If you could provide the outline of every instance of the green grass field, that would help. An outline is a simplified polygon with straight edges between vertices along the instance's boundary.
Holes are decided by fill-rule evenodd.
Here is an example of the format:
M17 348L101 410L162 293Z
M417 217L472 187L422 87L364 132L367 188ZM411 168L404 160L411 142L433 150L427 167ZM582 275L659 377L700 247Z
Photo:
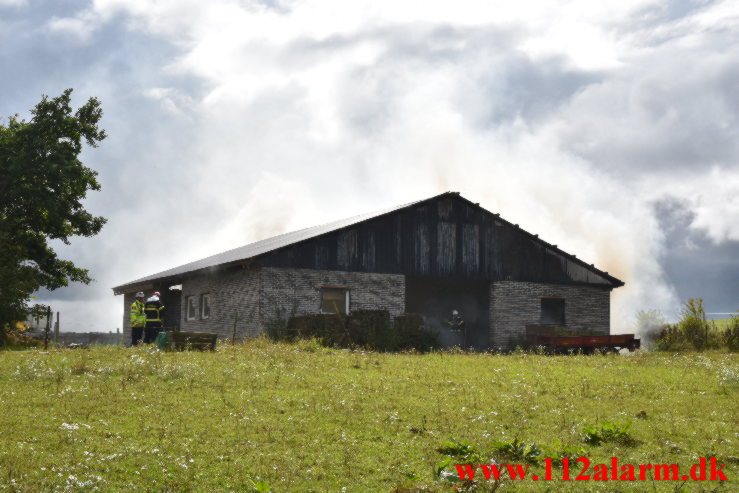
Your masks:
M651 482L585 481L504 481L499 491L732 491L739 489L739 356L725 353L665 354L661 353L597 356L565 356L465 354L383 354L324 349L308 341L292 345L256 340L244 345L222 345L216 353L160 353L151 349L95 348L84 350L0 352L0 491L253 491L278 491L450 491L455 485L433 471L446 457L436 450L449 440L472 443L479 455L507 464L523 462L495 443L516 440L526 443L524 456L535 442L543 457L561 454L589 457L596 464L617 456L622 464L677 464L686 469L701 457L715 456L725 467L729 482L689 482L679 489L682 481ZM584 442L585 427L611 424L627 429L626 439L594 444ZM543 474L543 465L533 457L529 472ZM483 481L472 487L487 492L494 484Z
M714 324L718 329L726 329L730 327L734 323L734 319L732 318L727 318L725 319L721 319L711 320L710 322Z

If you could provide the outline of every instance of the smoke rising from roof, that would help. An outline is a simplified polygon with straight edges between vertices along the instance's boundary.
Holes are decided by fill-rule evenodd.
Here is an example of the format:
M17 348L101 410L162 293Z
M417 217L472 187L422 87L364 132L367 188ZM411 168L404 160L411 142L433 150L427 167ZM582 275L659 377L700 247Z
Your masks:
M667 232L657 205L678 196L692 216L682 230L697 246L730 250L722 270L739 274L739 205L739 98L733 83L739 70L736 2L686 5L681 10L653 1L605 2L467 3L355 1L200 2L80 1L62 5L0 4L0 64L20 76L0 81L0 116L28 109L44 94L75 86L77 102L93 94L102 99L109 139L84 158L101 173L102 191L88 199L90 211L110 217L102 235L61 248L61 254L90 269L98 283L42 294L43 300L86 299L108 303L109 309L90 311L66 303L66 329L107 330L120 326L121 299L110 296L112 286L276 234L408 202L452 190L627 282L613 293L613 328L629 330L636 310L656 308L674 314L691 280L676 281L672 273L686 262ZM719 297L710 311L734 311L739 300ZM696 249L687 261L700 266L707 256ZM729 290L731 282L711 277L697 291L715 282Z

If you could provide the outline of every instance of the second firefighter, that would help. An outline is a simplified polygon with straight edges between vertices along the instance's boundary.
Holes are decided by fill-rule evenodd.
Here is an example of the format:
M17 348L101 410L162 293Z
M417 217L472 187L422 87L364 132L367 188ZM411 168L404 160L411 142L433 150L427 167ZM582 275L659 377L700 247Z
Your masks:
M163 328L163 316L164 306L160 299L160 292L155 292L152 296L148 298L145 305L146 321L144 336L144 343L152 343L155 341L157 333Z

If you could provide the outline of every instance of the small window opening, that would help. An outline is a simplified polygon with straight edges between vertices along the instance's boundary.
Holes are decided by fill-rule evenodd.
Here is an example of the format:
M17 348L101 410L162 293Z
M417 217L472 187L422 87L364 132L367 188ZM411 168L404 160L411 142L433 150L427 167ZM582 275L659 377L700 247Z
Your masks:
M195 320L197 316L197 298L194 296L187 296L186 299L186 316L187 320Z
M210 317L211 307L211 295L206 293L201 295L201 301L200 305L201 311L201 319L207 319Z
M321 313L328 314L347 314L349 311L349 290L346 288L321 288Z
M541 298L541 307L540 324L545 325L552 325L565 326L565 298Z

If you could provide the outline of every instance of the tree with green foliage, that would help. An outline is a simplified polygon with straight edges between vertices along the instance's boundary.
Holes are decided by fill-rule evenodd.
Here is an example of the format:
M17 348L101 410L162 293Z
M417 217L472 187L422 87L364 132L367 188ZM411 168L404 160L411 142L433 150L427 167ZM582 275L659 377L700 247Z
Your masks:
M733 317L726 326L720 327L713 321L707 320L702 299L698 298L691 298L683 304L680 320L674 324L664 324L662 330L658 332L655 341L657 350L677 351L690 350L714 350L724 348L733 352L739 351L739 317Z
M43 287L51 290L67 285L71 281L89 283L91 279L87 270L77 267L71 261L60 259L49 244L50 240L60 240L67 245L73 236L93 236L100 231L107 219L93 216L81 204L89 190L99 190L100 186L96 178L97 172L83 165L79 158L84 143L95 148L107 135L97 126L103 114L99 100L92 97L74 113L70 105L72 89L67 89L57 98L44 97L31 111L32 117L29 122L12 115L6 125L0 124L0 345L7 329L25 318L32 293Z
M707 321L702 298L690 298L683 306L681 313L681 319L679 323L680 328L686 340L692 344L695 349L700 350L709 348L711 342L710 333L710 325Z

